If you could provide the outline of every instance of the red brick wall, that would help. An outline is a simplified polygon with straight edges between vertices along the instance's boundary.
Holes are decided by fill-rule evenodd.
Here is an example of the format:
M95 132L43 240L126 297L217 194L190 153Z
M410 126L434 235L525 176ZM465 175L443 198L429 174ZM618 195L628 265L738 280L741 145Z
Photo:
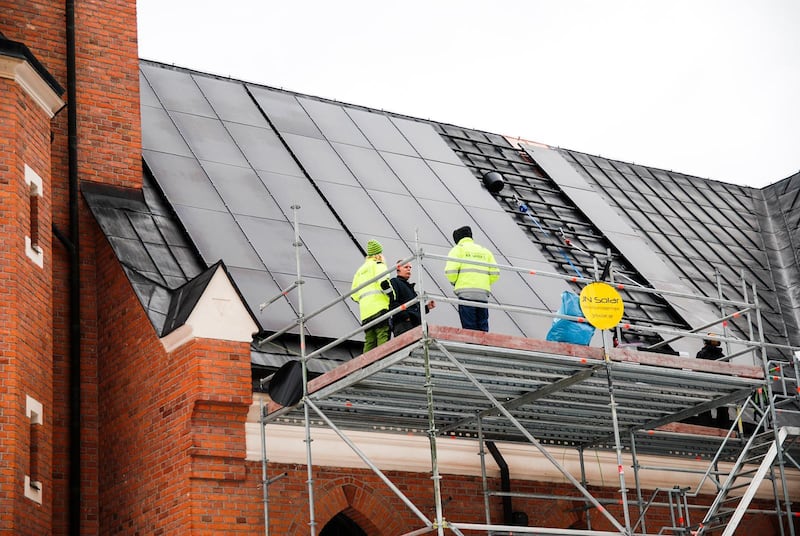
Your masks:
M370 470L320 467L314 469L315 517L318 534L333 516L341 511L355 521L370 536L391 536L425 526L412 511ZM285 536L303 536L309 533L309 517L305 467L298 465L270 464L268 474L273 477L285 472L289 475L273 483L269 488L270 534ZM443 513L446 520L465 523L486 523L481 478L475 477L444 475L442 482ZM583 501L513 498L513 510L526 512L530 526L585 529L585 517L582 511ZM431 520L435 522L435 507L430 474L387 472L387 476L409 497L414 505ZM511 490L521 493L580 495L570 484L537 483L511 480ZM743 534L777 534L777 526L772 516L745 516L739 530ZM668 508L653 506L648 515L648 531L655 534L660 527L671 524ZM250 534L263 534L263 515L253 511L249 502L241 511L243 518L256 520L257 524L250 527ZM496 524L503 524L502 498L494 497L490 499L491 521ZM614 530L603 515L592 509L590 513L593 530ZM254 495L260 480L260 464L250 462L248 486ZM595 497L617 500L620 496L612 490L591 489ZM757 500L750 508L774 509L774 502ZM608 510L624 526L624 520L620 507L608 506ZM701 521L704 511L692 509L692 521ZM500 490L499 479L489 479L489 490ZM697 504L710 504L714 497L698 497ZM630 508L632 520L639 514L633 501Z
M139 91L136 4L134 0L79 1L75 1L76 15L78 118L80 133L79 147L81 179L125 186L141 185L141 130L139 118ZM67 87L65 0L0 0L0 29L8 39L25 43L63 87ZM62 178L66 178L66 162L54 162ZM65 144L66 131L60 132L56 143ZM60 126L65 126L66 112L59 117Z
M258 504L245 485L245 420L252 400L249 344L196 338L169 354L164 350L113 253L103 237L98 236L97 259L98 289L97 297L99 310L104 311L99 320L99 367L100 505L100 534L224 534L236 532L239 505L233 498Z
M0 130L3 134L3 142L0 146L0 281L0 465L0 532L5 529L27 534L49 533L53 489L51 476L53 424L51 317L48 313L52 299L50 267L52 262L50 227L51 188L49 143L50 139L49 117L14 80L0 79ZM42 178L43 191L39 201L38 229L43 230L39 244L44 254L44 269L40 267L26 255L25 237L31 235L30 188L25 182L25 164ZM34 471L43 484L42 505L24 497L24 477ZM32 432L26 412L26 395L42 403L44 424ZM35 468L31 467L31 447L36 447ZM32 433L38 437L31 445Z
M136 2L132 0L107 0L100 2L77 1L77 7L78 77L77 81L80 134L80 179L131 187L141 186L142 179L141 160L141 128L139 104L139 81L136 12Z
M79 138L78 149L80 179L129 186L141 185L141 139L139 114L136 3L132 0L113 0L104 2L76 1L77 81L76 85ZM81 199L80 212L82 275L81 321L82 345L81 372L82 534L96 534L99 529L97 407L97 339L94 264L93 220ZM56 241L50 254L48 270L53 274L51 288L52 304L36 313L50 318L53 346L52 353L54 377L52 407L49 413L55 428L47 437L53 448L52 532L59 535L67 533L68 497L68 413L69 341L68 260L64 246ZM0 0L0 29L8 39L24 42L62 86L67 87L65 0ZM49 145L52 162L52 221L65 235L69 234L68 212L67 113L65 109L52 121L53 143ZM49 212L46 226L42 228L42 240L51 241Z

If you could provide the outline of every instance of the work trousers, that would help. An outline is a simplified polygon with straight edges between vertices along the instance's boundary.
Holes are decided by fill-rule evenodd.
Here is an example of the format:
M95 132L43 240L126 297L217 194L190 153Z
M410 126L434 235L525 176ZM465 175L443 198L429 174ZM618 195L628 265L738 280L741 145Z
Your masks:
M488 309L486 308L459 304L458 309L462 328L489 332L488 317Z
M370 328L365 331L365 340L363 349L363 353L365 353L384 343L388 342L390 334L389 324L388 319Z

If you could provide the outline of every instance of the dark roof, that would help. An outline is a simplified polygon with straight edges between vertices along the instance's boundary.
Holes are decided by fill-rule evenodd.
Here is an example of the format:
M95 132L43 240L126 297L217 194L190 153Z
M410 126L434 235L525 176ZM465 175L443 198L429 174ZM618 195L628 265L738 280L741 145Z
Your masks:
M732 300L741 299L745 291L752 302L754 285L758 291L764 330L768 340L785 342L788 334L793 344L798 344L796 311L789 309L782 311L781 297L789 294L777 292L776 279L783 271L776 262L775 250L769 242L782 241L786 227L779 222L781 215L767 206L768 189L760 190L612 160L570 151L561 150L572 165L618 214L647 239L648 244L680 279L701 295L725 297ZM733 319L741 335L748 329L746 319ZM795 259L788 268L796 274L797 266ZM743 281L747 282L748 289L743 289Z
M390 260L411 255L417 235L425 252L447 254L453 228L471 224L477 241L493 249L500 263L565 274L592 274L594 258L605 259L608 252L620 277L658 288L683 288L707 295L741 300L743 275L749 294L755 284L763 310L764 329L772 343L796 343L798 270L792 244L796 236L797 175L760 190L607 159L573 151L512 142L502 136L336 102L150 62L141 61L143 158L157 186L146 182L145 194L161 214L169 213L172 230L185 230L184 241L158 242L167 248L143 263L144 239L117 235L131 212L142 216L142 204L100 222L133 281L135 286L153 319L161 313L153 305L153 288L175 289L199 273L199 262L207 267L222 259L262 330L270 333L284 327L300 313L296 290L261 310L259 306L297 281L293 223L296 216L303 245L299 250L305 313L316 310L347 292L368 238L380 239ZM494 288L497 302L555 311L569 283L549 279L546 284L509 271ZM679 327L696 326L698 313L676 299L636 293L625 298L628 321L662 323ZM323 339L335 339L359 327L356 305L348 300L307 323L308 334ZM493 311L492 331L543 339L549 325L537 317ZM447 294L450 287L436 263L429 263L425 281L429 292ZM195 248L199 255L189 273L170 281L160 265L180 266ZM480 182L484 172L498 170L505 176L507 188L493 195ZM435 310L437 324L457 325L457 311L446 303ZM732 322L732 332L748 336L747 318ZM97 202L89 200L99 221L104 217ZM139 224L157 226L163 220L143 218ZM138 248L119 240L124 238L142 243Z
M171 303L173 291L185 285L203 272L205 268L200 262L192 244L187 240L186 235L162 201L160 193L155 191L149 177L145 174L143 190L137 190L85 182L81 183L81 190L92 212L122 265L158 334L163 334Z
M172 292L172 297L166 317L161 335L164 336L184 324L193 310L218 268L224 265L221 260L204 271L194 278Z

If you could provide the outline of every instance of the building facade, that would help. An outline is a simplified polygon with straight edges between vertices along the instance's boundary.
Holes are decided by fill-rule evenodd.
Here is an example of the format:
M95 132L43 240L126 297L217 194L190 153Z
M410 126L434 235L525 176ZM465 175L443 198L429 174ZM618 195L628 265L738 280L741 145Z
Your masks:
M269 499L265 501L262 458L252 439L257 383L289 359L297 345L297 329L282 339L277 352L257 341L295 319L297 301L278 301L261 314L258 302L291 284L294 257L287 199L299 194L301 204L314 208L302 223L326 231L305 238L312 245L347 243L348 257L360 258L359 245L374 222L349 222L332 207L352 202L336 179L305 182L332 171L322 156L325 142L356 155L364 142L330 135L340 123L330 103L138 60L136 41L136 4L134 0L86 1L0 0L0 242L0 468L0 532L32 534L309 534L308 468L296 452L274 455L268 466ZM475 187L487 160L520 178L513 187L534 192L523 180L542 178L522 167L531 160L554 175L550 153L515 149L510 158L504 139L350 106L346 109L369 139L369 151L385 154L395 174L407 169L409 185L425 161L437 176L472 180L462 193L486 230L506 212ZM414 513L371 472L334 459L314 469L314 533L402 534L419 525ZM785 268L782 278L768 273L770 291L768 325L781 344L796 344L792 293L797 265L779 231L762 248ZM515 509L526 512L529 525L584 530L591 514L595 530L612 530L604 517L576 508L576 501L515 499ZM452 514L478 524L485 520L483 481L473 470L454 470L443 479L441 492ZM396 468L387 456L387 473L425 513L436 508L430 470L416 462ZM205 219L213 229L224 229L218 206L232 207L235 223L254 222L263 241L254 254L234 249L219 255L219 245L236 243L191 222ZM305 285L314 304L347 292L339 288L352 271L320 253ZM246 207L249 171L275 179L269 195L281 209L280 224L270 228ZM203 198L194 172L225 177L242 172L237 197ZM798 179L794 176L759 197L767 219L770 206L780 208L782 220L797 217L791 197ZM356 324L351 306L340 304L337 321L309 326L311 344L322 345ZM558 476L514 478L509 483L514 492L537 494L569 489ZM542 326L499 314L492 318L521 337L542 338ZM755 513L744 518L742 533L773 533L781 521ZM213 138L220 128L252 149L230 157ZM570 158L599 183L603 163L573 152ZM290 125L296 99L302 99L314 120ZM357 357L360 342L355 335L330 363ZM615 482L588 483L603 500L615 501ZM433 135L438 154L421 154L413 141ZM404 137L381 138L378 123L393 121ZM405 196L386 220L395 228L404 218ZM382 240L404 254L405 231ZM488 505L494 519L504 518L503 501L494 497ZM550 302L556 290L539 290L542 309L555 310ZM666 526L674 522L663 508L650 523ZM504 202L553 205L518 194ZM429 213L454 208L430 197ZM657 321L665 304L642 305ZM551 258L522 254L522 259L547 265ZM184 183L168 183L169 175L191 179ZM494 472L489 487L499 488L501 477ZM384 451L402 448L388 438ZM704 494L696 502L709 504L714 494ZM439 320L454 321L452 311L443 313ZM289 450L302 448L302 439L295 439ZM773 508L775 501L763 500L759 507Z

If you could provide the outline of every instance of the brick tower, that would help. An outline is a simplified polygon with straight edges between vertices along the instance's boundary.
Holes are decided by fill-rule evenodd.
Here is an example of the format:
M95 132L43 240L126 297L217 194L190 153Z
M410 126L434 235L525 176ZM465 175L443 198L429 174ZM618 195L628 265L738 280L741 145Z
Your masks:
M229 523L233 511L249 524L258 522L260 509L257 495L247 494L248 515L239 507L218 508L237 492L246 477L244 423L252 400L249 342L254 327L220 267L209 280L212 287L227 296L210 298L218 305L233 296L238 334L226 334L217 320L205 331L187 321L180 341L160 339L109 244L87 206L80 190L94 184L127 198L142 197L141 133L135 1L33 0L0 0L0 243L0 495L0 532L19 534L177 534L242 532L242 522Z
M0 304L0 424L0 466L0 531L18 534L52 534L97 533L98 499L96 329L93 284L94 226L78 192L78 179L136 187L141 184L135 1L104 2L4 0L0 2L0 214Z

